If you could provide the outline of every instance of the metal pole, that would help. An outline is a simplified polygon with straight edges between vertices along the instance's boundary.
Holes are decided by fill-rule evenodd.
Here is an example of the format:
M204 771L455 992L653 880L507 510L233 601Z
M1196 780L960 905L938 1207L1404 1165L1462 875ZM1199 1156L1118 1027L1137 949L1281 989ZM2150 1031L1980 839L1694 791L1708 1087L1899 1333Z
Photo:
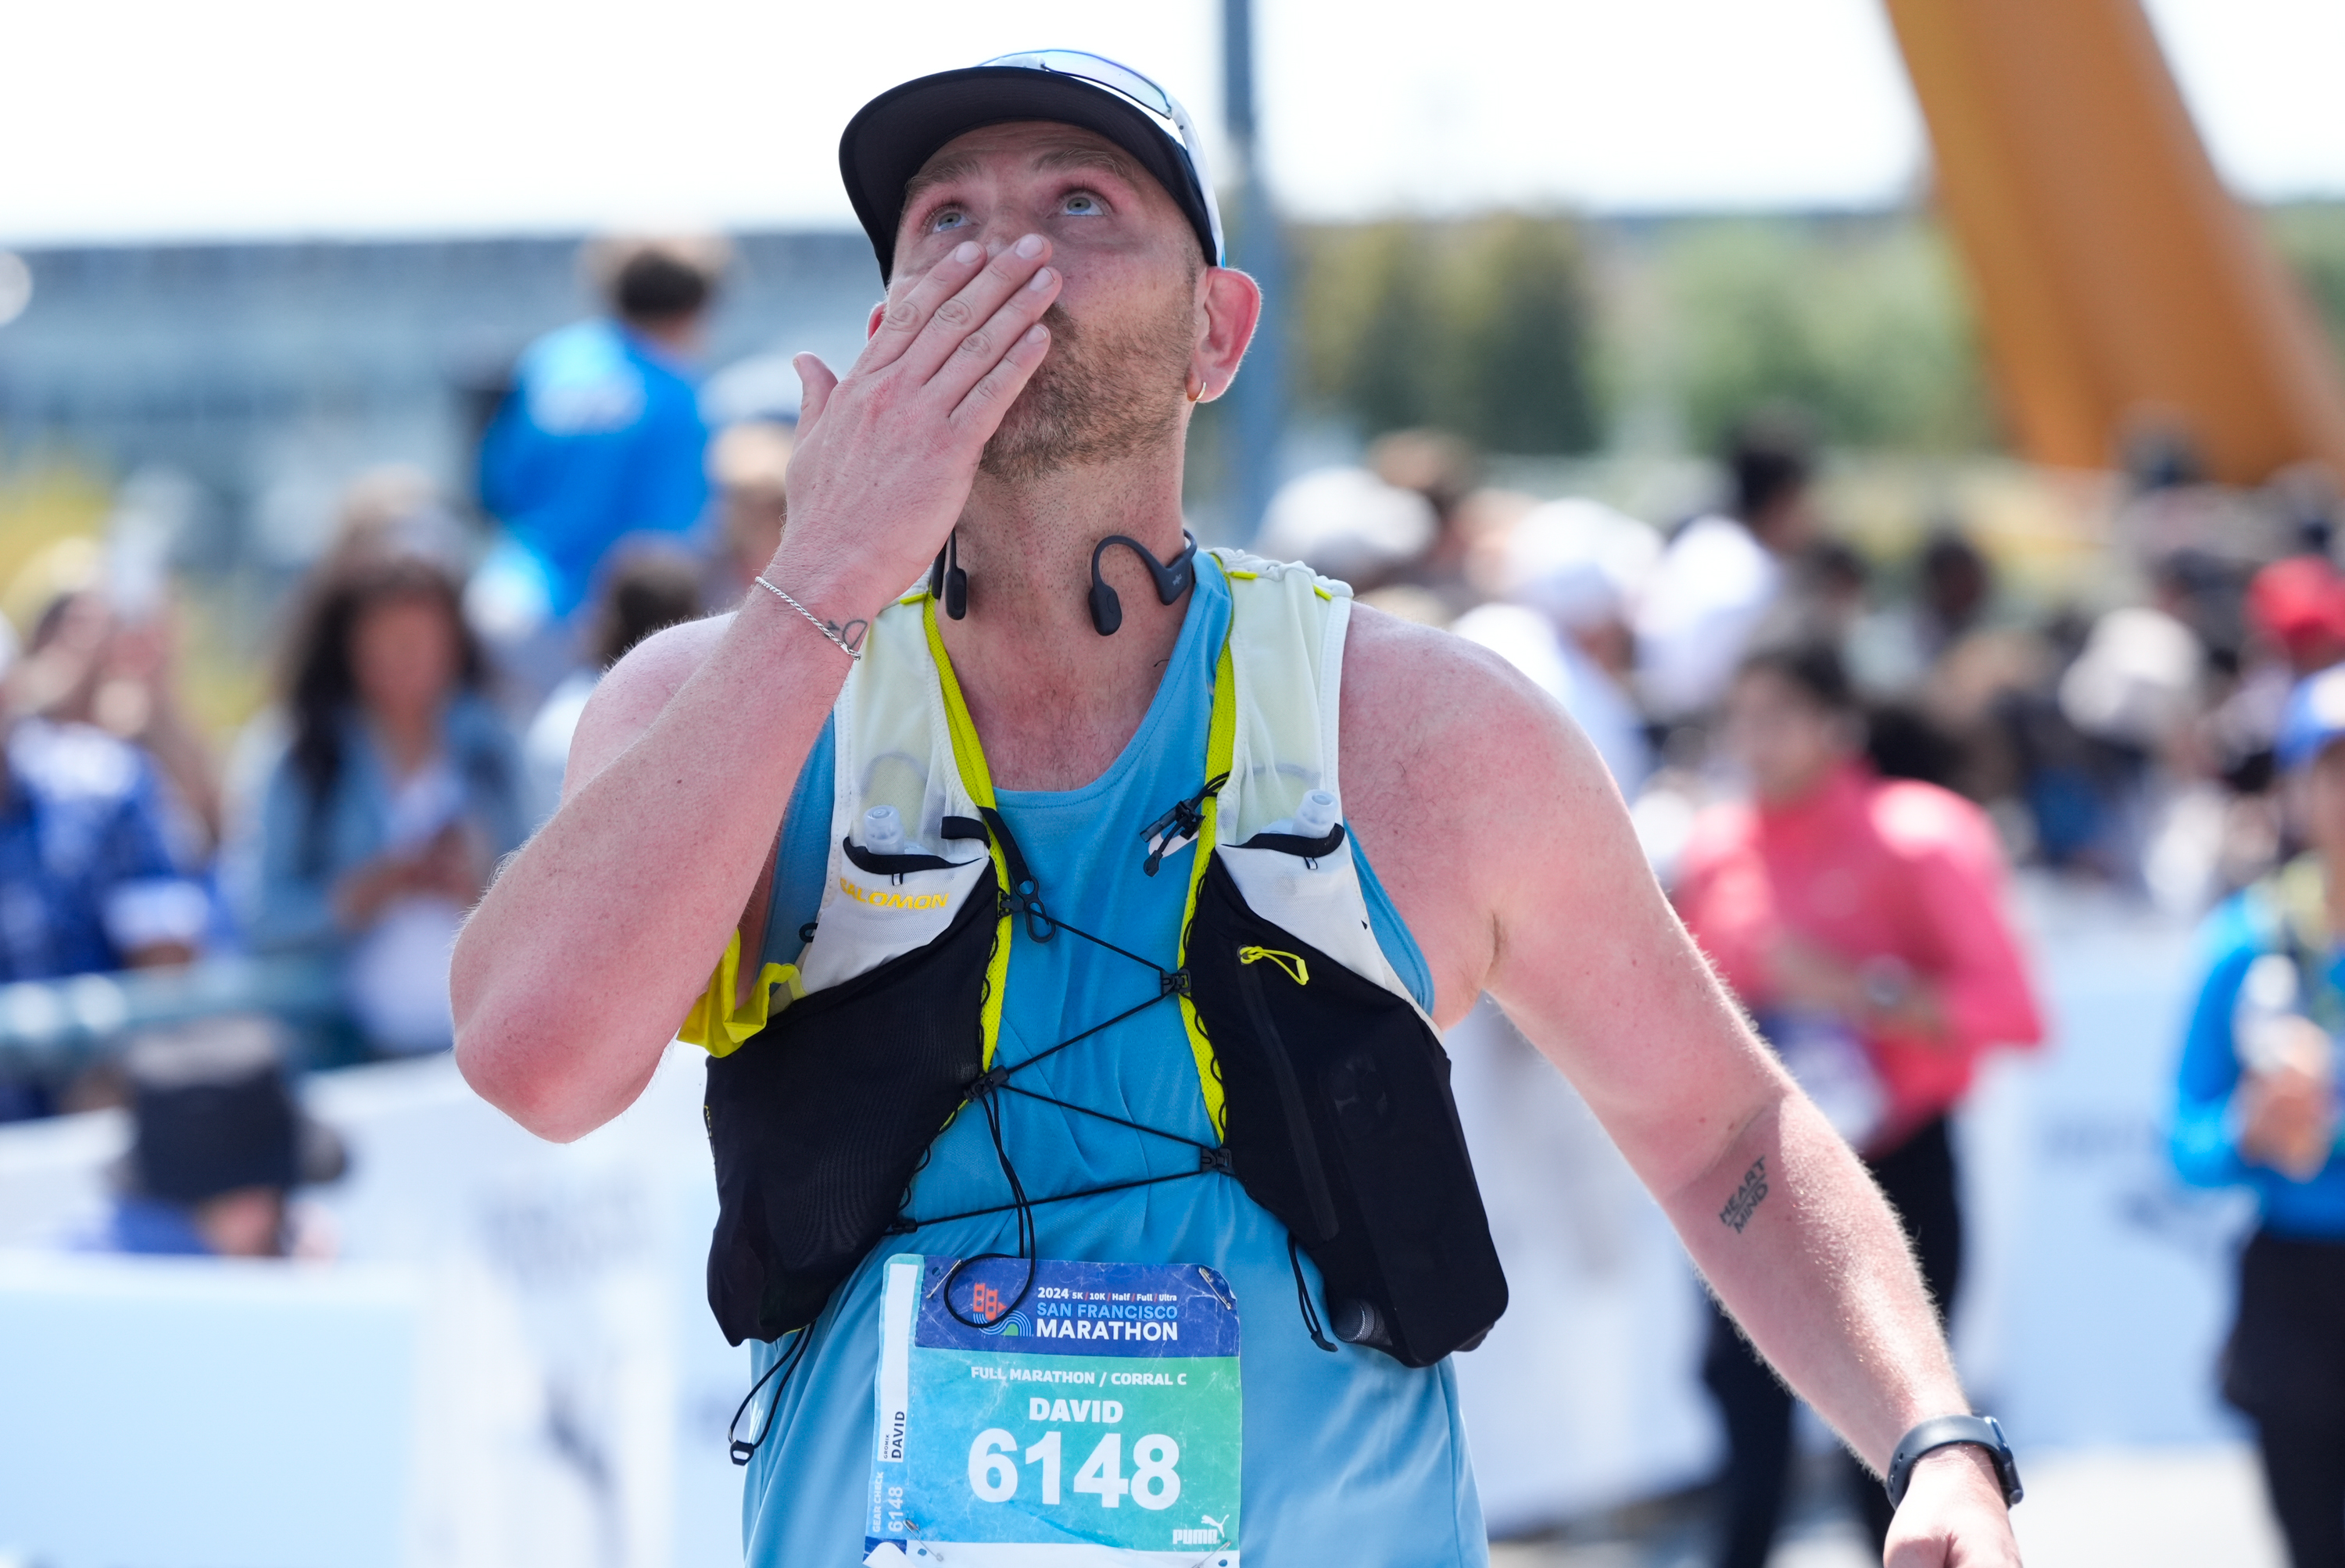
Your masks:
M1265 296L1263 316L1242 372L1228 392L1226 486L1232 535L1241 542L1254 537L1279 481L1278 464L1286 406L1285 326L1289 295L1284 238L1257 158L1252 0L1223 0L1225 121L1232 144L1235 202L1231 205L1228 238L1231 265L1254 276Z

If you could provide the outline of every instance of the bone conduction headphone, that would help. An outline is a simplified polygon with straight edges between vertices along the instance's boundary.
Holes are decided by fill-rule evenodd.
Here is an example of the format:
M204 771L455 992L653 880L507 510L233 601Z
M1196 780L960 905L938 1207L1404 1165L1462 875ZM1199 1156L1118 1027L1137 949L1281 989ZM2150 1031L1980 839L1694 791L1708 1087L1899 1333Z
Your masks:
M1101 540L1092 552L1088 605L1092 624L1100 636L1112 636L1122 627L1123 612L1119 594L1104 581L1101 560L1109 547L1122 545L1136 555L1149 572L1161 604L1170 606L1195 584L1194 558L1198 546L1194 536L1184 530L1184 547L1167 561L1156 560L1142 543L1127 535L1112 535ZM936 558L929 575L929 594L941 603L949 618L965 619L968 608L968 575L958 561L957 530Z

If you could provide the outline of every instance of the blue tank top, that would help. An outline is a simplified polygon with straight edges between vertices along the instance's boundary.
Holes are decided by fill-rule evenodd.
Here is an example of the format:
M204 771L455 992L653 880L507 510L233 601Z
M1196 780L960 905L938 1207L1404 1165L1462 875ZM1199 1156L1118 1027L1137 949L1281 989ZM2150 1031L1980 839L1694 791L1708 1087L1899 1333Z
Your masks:
M1449 1365L1411 1370L1381 1353L1342 1344L1333 1355L1315 1347L1299 1315L1285 1230L1228 1176L1204 1175L1035 1207L1039 1254L1049 1258L1211 1264L1232 1281L1242 1315L1244 1440L1240 1553L1274 1565L1329 1561L1415 1568L1486 1563L1487 1544ZM998 803L1055 918L1170 967L1177 952L1191 849L1144 876L1142 829L1202 784L1214 666L1229 621L1228 585L1219 571L1203 568L1164 677L1135 737L1100 779L1071 791L998 791ZM830 1300L747 1473L744 1502L746 1561L758 1568L848 1568L862 1559L883 1257L901 1250L959 1256L1016 1250L1015 1215L1004 1213L932 1225L876 1248ZM1042 1094L1203 1143L1214 1143L1176 1004L1153 1005L1020 1073L1019 1082ZM1152 969L1065 932L1039 944L1015 921L997 1062L1018 1064L1157 994ZM1030 1198L1196 1169L1193 1147L1018 1095L1002 1102L1005 1145ZM795 789L777 863L767 953L794 954L823 883L831 800L831 738L827 728ZM916 1219L1007 1204L1010 1197L982 1116L956 1117L913 1182L907 1211ZM1429 1010L1429 972L1353 839L1375 933L1396 971ZM771 1366L776 1347L754 1345L756 1373ZM1313 1299L1322 1300L1319 1278L1304 1257Z

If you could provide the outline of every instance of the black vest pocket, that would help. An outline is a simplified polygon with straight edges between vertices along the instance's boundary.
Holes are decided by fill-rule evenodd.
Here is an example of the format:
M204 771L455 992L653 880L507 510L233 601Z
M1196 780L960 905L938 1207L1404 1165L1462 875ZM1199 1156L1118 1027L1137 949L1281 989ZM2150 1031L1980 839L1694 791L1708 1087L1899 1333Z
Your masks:
M1251 1196L1284 1223L1322 1269L1331 1323L1342 1338L1384 1350L1410 1367L1430 1366L1450 1352L1477 1345L1507 1306L1507 1289L1450 1092L1448 1059L1434 1033L1409 1004L1253 911L1218 859L1207 869L1185 949L1195 1008L1213 1047L1224 1095L1227 1145L1238 1176Z
M989 866L947 931L933 942L841 984L804 996L730 1054L709 1061L705 1105L720 1205L706 1271L709 1303L730 1343L771 1339L813 1322L834 1290L889 1229L926 1151L982 1072L981 1009L999 914L998 881Z

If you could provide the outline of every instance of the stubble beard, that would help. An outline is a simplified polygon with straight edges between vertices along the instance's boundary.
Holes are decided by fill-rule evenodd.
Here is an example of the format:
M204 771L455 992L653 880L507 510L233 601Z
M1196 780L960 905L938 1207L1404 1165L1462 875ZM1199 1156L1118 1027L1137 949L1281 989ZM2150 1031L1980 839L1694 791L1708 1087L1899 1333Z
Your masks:
M980 457L980 471L998 480L1019 482L1069 469L1097 465L1171 446L1179 433L1192 348L1190 314L1184 301L1178 309L1104 329L1081 328L1054 303L1042 317L1052 335L1046 357L1010 406Z

